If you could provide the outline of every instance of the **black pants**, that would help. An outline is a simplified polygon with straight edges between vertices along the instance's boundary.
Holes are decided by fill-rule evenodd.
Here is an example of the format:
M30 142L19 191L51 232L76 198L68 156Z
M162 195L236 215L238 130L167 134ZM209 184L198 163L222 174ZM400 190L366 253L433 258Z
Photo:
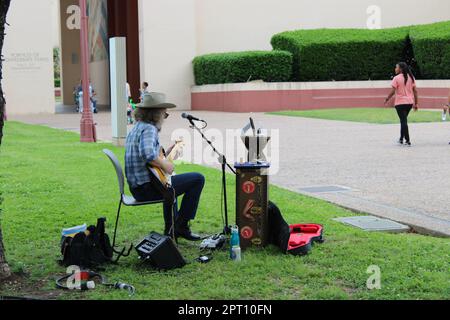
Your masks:
M400 119L401 127L401 133L400 140L406 140L406 142L410 142L410 138L408 124L408 117L410 112L411 112L413 106L414 105L411 104L407 105L399 105L395 107L397 111L397 113Z
M188 173L184 174L176 175L172 177L172 185L176 193L176 197L184 195L180 208L178 208L178 201L174 204L170 202L166 202L164 205L164 219L167 226L171 225L172 217L172 212L174 212L176 219L180 218L187 220L194 220L196 216L201 194L205 184L205 180L204 176L198 173ZM136 200L141 202L150 201L157 201L162 199L161 193L150 183L148 183L136 188L131 188L130 190Z

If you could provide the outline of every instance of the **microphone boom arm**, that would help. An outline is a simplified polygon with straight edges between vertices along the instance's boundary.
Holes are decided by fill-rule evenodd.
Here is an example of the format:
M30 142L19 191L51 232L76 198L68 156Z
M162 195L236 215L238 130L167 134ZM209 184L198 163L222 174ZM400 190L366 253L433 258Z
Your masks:
M189 121L191 125L191 128L196 130L208 144L212 149L219 157L219 162L221 163L222 173L222 187L224 206L225 215L225 219L224 223L225 223L223 232L226 236L231 234L231 226L229 225L228 208L227 190L226 175L226 170L227 166L236 176L237 173L232 166L228 163L226 158L224 154L220 153L214 146L211 140L208 139L200 128L194 123L194 119L190 118ZM207 125L206 121L203 122Z
M193 119L190 119L189 121L191 125L191 128L196 130L202 137L212 149L219 157L219 161L221 164L225 164L230 170L232 173L236 175L237 173L233 167L228 163L226 156L218 151L210 140L206 137L201 129L195 124ZM207 122L202 120L198 121L205 123L207 126Z

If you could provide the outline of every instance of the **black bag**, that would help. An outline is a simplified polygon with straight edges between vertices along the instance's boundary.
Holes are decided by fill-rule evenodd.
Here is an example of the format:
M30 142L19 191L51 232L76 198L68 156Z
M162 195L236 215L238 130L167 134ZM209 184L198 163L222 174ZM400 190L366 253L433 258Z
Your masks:
M111 245L109 237L105 231L105 226L106 218L99 218L96 226L91 226L88 228L89 234L87 236L84 232L76 234L73 238L67 237L63 238L61 246L61 251L63 258L61 264L67 267L74 265L84 268L94 268L112 262L113 254L113 249Z

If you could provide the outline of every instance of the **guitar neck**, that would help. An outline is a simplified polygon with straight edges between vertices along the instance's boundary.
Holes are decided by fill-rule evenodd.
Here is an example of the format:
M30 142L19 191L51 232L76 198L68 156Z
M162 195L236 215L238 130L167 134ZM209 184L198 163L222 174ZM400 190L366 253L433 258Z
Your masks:
M178 152L182 147L181 143L177 143L172 150L166 157L167 160L173 162L175 157L176 156Z

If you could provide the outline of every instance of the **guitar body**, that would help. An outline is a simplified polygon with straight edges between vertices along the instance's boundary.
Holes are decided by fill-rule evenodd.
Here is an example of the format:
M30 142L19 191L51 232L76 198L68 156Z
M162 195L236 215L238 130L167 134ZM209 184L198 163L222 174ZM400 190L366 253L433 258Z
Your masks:
M172 184L172 178L175 174L171 175L165 172L161 168L152 166L149 166L149 170L152 175L167 189L171 188ZM177 155L181 151L184 146L184 142L180 139L181 140L176 141L174 146L172 150L169 155L166 156L164 151L162 150L161 149L160 159L163 160L167 160L173 162L175 159Z
M169 188L172 184L172 176L167 174L161 169L156 167L151 167L150 165L149 169L150 171L166 188Z

